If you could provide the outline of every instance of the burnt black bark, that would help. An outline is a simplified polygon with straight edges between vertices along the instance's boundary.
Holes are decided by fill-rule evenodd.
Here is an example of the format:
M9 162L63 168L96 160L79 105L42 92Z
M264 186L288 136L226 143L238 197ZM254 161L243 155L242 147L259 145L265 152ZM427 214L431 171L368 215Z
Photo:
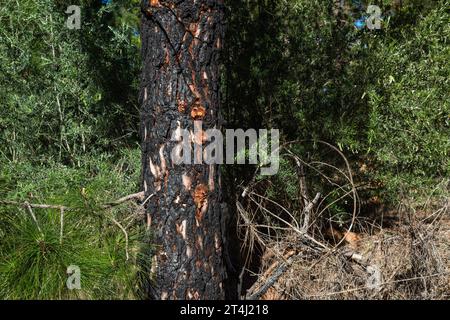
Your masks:
M142 7L142 47L143 69L140 95L141 111L142 163L142 187L147 197L148 224L154 235L155 252L152 263L150 299L225 299L224 281L226 276L224 263L223 234L220 176L218 165L196 164L175 165L171 158L172 151L179 142L171 141L172 134L179 128L194 131L194 120L202 121L202 129L219 128L220 101L219 96L219 53L222 47L223 31L223 0L144 0ZM206 143L204 133L190 138L201 147Z

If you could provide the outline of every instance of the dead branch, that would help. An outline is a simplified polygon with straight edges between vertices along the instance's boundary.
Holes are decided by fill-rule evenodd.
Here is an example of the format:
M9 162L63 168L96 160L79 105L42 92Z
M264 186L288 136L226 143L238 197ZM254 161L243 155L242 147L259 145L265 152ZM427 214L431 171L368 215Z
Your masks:
M115 224L121 229L124 234L125 238L125 245L126 261L130 260L129 259L128 246L128 234L124 227L115 219L112 216L111 219L114 223Z
M61 245L63 241L63 237L64 221L64 208L60 208L60 243Z
M37 204L33 204L26 202L21 203L21 202L5 200L0 200L0 204L10 205L22 207L27 209L28 207L32 208L47 209L59 209L63 208L65 210L70 210L70 208L64 206L58 205Z
M49 209L55 209L67 211L76 210L76 208L71 208L63 205L43 204L34 204L26 202L22 202L6 200L0 200L0 204L10 205L17 206L25 208L29 210L28 208ZM101 208L108 209L119 205L131 200L137 199L142 201L144 198L144 191L128 195L117 200L102 205Z
M276 269L275 267L279 262L274 263L269 269L270 271L274 270L263 285L259 289L258 291L252 294L248 294L246 298L248 300L257 300L269 290L277 281L288 269L295 257L293 256L295 251L288 252L287 261L281 263ZM252 288L249 291L250 293L255 290Z
M312 209L316 206L318 202L321 197L321 193L317 193L315 197L312 201L305 200L305 203L306 205L303 210L304 221L302 229L304 233L308 232L310 220L311 220L311 215Z
M37 228L40 233L42 233L42 231L38 223L35 215L29 203L27 202L24 203L24 204L31 216L36 225Z
M106 209L109 208L116 206L117 206L123 203L134 199L137 199L143 202L145 194L144 191L136 193L128 195L119 199L115 201L104 204L102 207Z

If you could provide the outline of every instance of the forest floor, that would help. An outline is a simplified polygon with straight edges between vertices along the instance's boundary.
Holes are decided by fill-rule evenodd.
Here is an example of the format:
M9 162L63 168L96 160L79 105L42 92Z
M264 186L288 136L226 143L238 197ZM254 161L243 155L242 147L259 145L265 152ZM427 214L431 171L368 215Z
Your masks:
M334 241L326 234L320 240L326 248L319 248L301 236L295 235L286 240L267 243L258 279L248 292L247 296L270 300L276 299L450 299L450 219L447 205L431 213L417 212L412 215L405 215L391 210L384 218L384 224L379 224L374 228L365 232L333 232ZM362 219L355 223L362 225ZM314 239L320 239L317 234Z

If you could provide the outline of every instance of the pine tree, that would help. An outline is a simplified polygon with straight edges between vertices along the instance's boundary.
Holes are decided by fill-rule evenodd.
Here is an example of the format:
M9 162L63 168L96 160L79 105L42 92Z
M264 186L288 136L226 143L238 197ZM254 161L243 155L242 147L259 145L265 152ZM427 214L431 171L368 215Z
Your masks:
M170 139L179 127L194 132L194 121L202 121L202 129L219 128L219 53L223 45L223 0L204 0L164 1L152 0L143 2L142 35L142 47L143 69L140 95L141 107L141 130L143 154L142 186L149 200L147 204L148 222L156 249L152 261L152 282L150 293L151 299L224 299L224 280L226 275L223 259L223 237L220 183L218 166L203 164L175 164L171 158L172 149L179 143ZM198 137L194 136L192 140L200 146L206 142L201 131Z

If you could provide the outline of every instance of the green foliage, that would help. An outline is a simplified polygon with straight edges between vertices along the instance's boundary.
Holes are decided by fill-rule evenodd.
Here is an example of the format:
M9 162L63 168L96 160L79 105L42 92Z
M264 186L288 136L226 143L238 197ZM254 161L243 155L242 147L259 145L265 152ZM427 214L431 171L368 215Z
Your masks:
M126 204L107 210L101 209L100 205L136 190L140 169L140 159L139 150L131 150L124 153L115 166L107 164L106 159L86 158L81 168L72 168L57 164L46 167L34 166L27 163L12 164L1 166L0 187L2 198L22 202L53 204L60 204L74 209L65 211L62 243L60 243L60 211L56 209L33 209L40 231L26 209L13 206L0 206L0 299L73 299L78 298L101 299L118 299L139 297L140 289L144 287L142 274L148 274L147 267L151 248L149 235L143 228L144 224L140 221L137 208ZM71 265L79 266L81 271L81 290L68 290L66 286L67 277L66 270ZM126 248L125 234L110 218L116 219L126 228L129 238L128 251L131 259L126 260Z
M449 174L450 127L449 90L449 22L448 1L402 1L402 6L398 6L398 1L378 1L383 17L382 30L356 29L354 22L365 15L364 5L373 4L369 1L360 1L364 9L358 9L355 1L345 1L345 6L337 11L333 1L309 1L303 0L281 1L230 1L225 78L224 84L225 112L229 127L280 128L285 141L296 140L303 141L302 157L309 155L325 162L336 163L336 155L330 155L327 148L315 148L315 141L322 140L338 146L351 161L357 174L357 161L367 162L370 172L357 178L364 179L361 183L378 182L387 201L397 201L400 194L405 195L413 191L419 180L423 189L430 189ZM273 188L287 190L282 183ZM319 191L327 186L316 183ZM241 179L246 173L236 175Z
M271 179L272 184L270 184L266 191L267 191L267 196L273 199L281 199L284 197L291 205L295 206L296 199L298 199L300 194L298 180L298 172L293 164L286 158L282 157L280 160L280 164L279 173ZM256 180L264 180L264 176L258 176Z
M137 30L137 12L136 1L116 1L111 5L102 7L100 1L83 1L79 3L52 0L18 1L3 1L0 11L0 100L2 104L0 111L0 156L7 161L17 161L30 160L36 162L59 161L78 165L80 156L128 144L136 140L138 74L139 70L139 42L134 34ZM71 30L66 27L67 6L78 3L81 8L81 30Z
M388 34L374 45L371 69L376 80L368 88L368 107L370 111L367 131L368 141L367 145L386 173L400 172L404 176L410 175L412 179L426 179L430 177L441 178L448 177L450 173L450 102L450 69L449 65L450 49L448 39L450 34L449 13L443 2L423 17L413 26L399 31L400 26L393 26L396 36Z
M101 1L29 0L19 2L5 0L0 9L0 181L1 200L59 205L73 208L65 212L63 240L60 244L60 211L55 209L34 209L41 232L26 209L9 205L0 205L0 298L23 299L99 298L106 299L139 297L144 284L151 249L150 236L138 219L140 208L126 204L107 210L101 209L102 204L137 191L140 172L140 151L133 146L137 140L138 109L137 104L140 62L139 15L139 1L114 0L109 5L102 5ZM66 269L71 263L81 268L81 291L66 289ZM69 5L79 5L81 9L81 30L71 30L66 27L66 10ZM112 218L122 223L128 233L130 261L125 260L125 235Z

